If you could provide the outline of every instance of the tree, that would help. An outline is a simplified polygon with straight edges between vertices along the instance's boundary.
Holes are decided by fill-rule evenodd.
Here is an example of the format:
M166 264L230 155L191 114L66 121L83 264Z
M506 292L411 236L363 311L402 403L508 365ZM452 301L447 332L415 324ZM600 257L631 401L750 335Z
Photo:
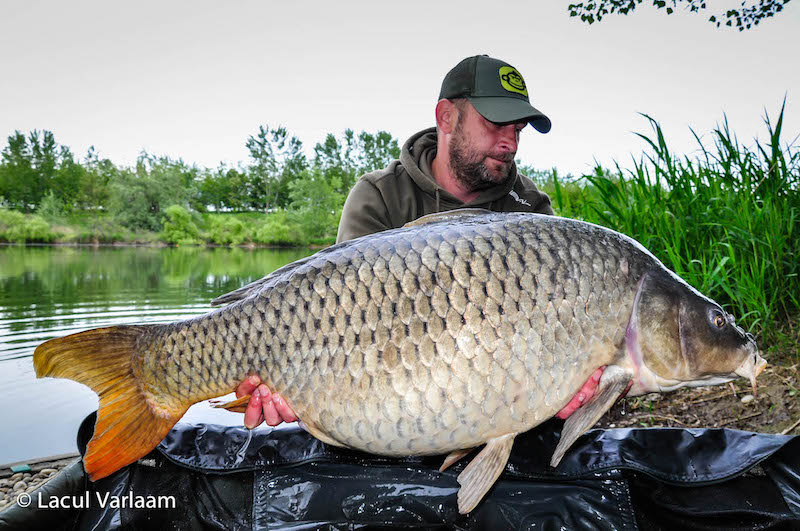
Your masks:
M33 206L31 184L36 181L35 171L32 165L32 158L25 134L15 131L8 139L8 144L2 153L2 164L0 168L0 196L4 197L12 209L19 209L27 211Z
M58 159L58 164L48 188L63 204L66 212L70 212L77 207L79 199L83 177L85 171L82 165L74 160L72 153L66 146L61 146L59 150Z
M206 206L213 206L216 211L233 210L244 210L248 205L248 199L250 195L250 182L244 169L228 168L223 164L215 170L208 170L203 173L199 188L199 202Z
M118 172L111 184L111 210L120 223L130 228L157 231L162 228L164 210L171 205L188 206L192 198L198 195L196 191L198 170L195 166L188 166L181 159L175 160L165 156L159 157L143 152L137 161L135 170L124 170Z
M708 19L718 27L723 24L730 27L734 25L740 31L750 28L758 24L762 20L773 16L782 11L784 6L791 0L743 0L739 9L730 9L719 15L713 15ZM601 21L605 15L617 13L625 15L635 10L643 0L591 0L575 4L569 4L568 8L571 17L580 17L582 21L590 24ZM694 13L707 10L706 0L654 0L653 5L658 9L664 9L667 14L672 14L679 5Z
M383 168L393 160L399 158L400 152L398 141L390 133L382 131L372 134L363 131L357 135L350 129L346 129L340 139L332 134L328 134L323 142L316 145L314 149L315 155L314 164L323 172L335 191L345 196L361 174Z
M332 235L335 238L341 208L344 202L344 197L336 191L327 177L318 167L303 172L288 185L290 186L290 218L300 226L304 234L310 238L318 238Z
M79 192L83 169L74 160L69 148L57 144L52 132L34 130L27 137L18 131L8 137L8 144L2 153L2 164L0 164L0 195L4 196L13 208L29 211L37 207L41 201L50 191L64 206L68 211L73 209Z
M288 183L299 175L307 166L302 143L297 137L290 136L284 127L272 129L268 126L260 126L257 134L248 138L246 145L254 162L250 169L254 184L262 183L261 187L255 186L251 191L256 202L263 202L265 212L277 206L286 206L289 200L288 193Z
M384 168L389 162L400 157L400 149L397 139L394 139L390 133L383 131L379 131L374 134L363 132L359 134L356 146L356 159L358 163L358 173L363 173Z
M80 192L77 203L79 207L85 210L93 210L97 211L108 207L108 203L110 196L109 184L118 170L109 159L100 159L97 154L93 146L91 146L88 151L83 164L84 171L82 177L80 188Z

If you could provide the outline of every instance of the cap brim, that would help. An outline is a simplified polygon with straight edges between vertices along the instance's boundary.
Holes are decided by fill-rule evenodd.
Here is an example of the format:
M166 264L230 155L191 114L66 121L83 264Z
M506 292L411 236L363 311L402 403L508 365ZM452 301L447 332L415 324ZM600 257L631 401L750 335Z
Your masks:
M492 122L499 123L507 123L524 121L528 122L541 133L546 133L550 131L551 127L550 119L532 106L524 100L510 97L466 97L473 106L483 117Z

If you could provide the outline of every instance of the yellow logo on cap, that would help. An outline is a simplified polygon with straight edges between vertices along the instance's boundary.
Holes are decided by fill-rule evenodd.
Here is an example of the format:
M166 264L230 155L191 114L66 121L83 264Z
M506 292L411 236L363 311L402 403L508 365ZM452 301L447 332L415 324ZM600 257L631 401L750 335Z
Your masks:
M515 68L508 66L504 66L499 69L500 78L502 87L508 91L519 93L527 97L528 95L525 83L521 75Z

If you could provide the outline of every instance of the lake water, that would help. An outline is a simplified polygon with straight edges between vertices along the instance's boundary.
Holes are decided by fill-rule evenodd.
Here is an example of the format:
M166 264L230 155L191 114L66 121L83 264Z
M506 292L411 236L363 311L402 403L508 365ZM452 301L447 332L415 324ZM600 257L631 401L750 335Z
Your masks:
M32 247L0 246L0 434L0 464L76 451L75 434L82 419L97 408L97 396L85 386L68 380L54 379L36 379L32 363L33 350L45 340L92 328L122 324L171 322L211 311L209 300L259 278L281 266L310 254L309 250L240 249L97 247ZM182 421L240 425L244 416L210 408L206 402L191 407Z

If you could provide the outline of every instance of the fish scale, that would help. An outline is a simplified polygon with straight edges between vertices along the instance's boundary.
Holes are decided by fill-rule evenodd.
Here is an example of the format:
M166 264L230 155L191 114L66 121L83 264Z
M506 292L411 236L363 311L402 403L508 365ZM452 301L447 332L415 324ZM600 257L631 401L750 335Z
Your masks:
M637 242L616 232L583 222L534 214L490 214L466 211L433 215L401 229L387 231L340 244L283 267L260 280L214 301L228 305L204 316L165 325L120 326L89 331L46 342L35 350L34 361L38 375L68 377L87 384L100 394L99 422L83 463L93 479L105 476L151 451L192 403L226 394L251 375L257 375L275 393L282 395L312 435L327 443L390 456L450 453L444 468L475 446L487 444L460 476L459 511L468 513L486 492L506 462L514 437L558 413L598 367L607 366L594 397L567 421L551 463L557 464L568 447L628 388L637 394L689 385L704 385L741 374L754 381L764 364L753 341L718 306L676 277ZM721 314L729 324L724 341L704 327ZM684 348L700 348L702 352L687 357ZM239 408L244 398L227 407ZM651 364L667 374L653 373Z

